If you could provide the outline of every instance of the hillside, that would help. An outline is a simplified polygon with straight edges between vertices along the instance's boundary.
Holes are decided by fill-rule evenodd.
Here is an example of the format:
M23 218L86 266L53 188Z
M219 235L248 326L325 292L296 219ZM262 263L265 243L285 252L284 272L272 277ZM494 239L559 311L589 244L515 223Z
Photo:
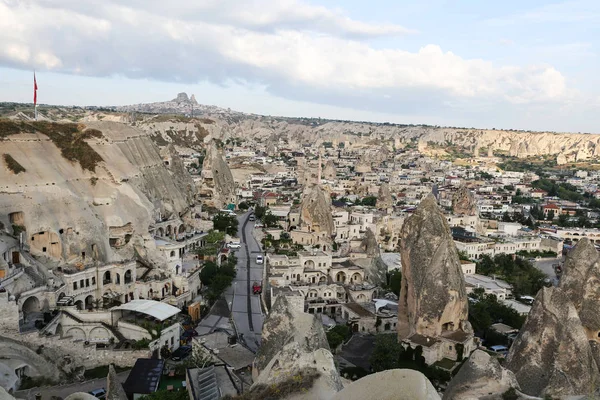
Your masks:
M77 121L110 120L130 123L150 134L160 146L171 143L181 147L200 148L208 139L215 138L224 141L228 139L240 141L249 140L265 146L269 143L275 143L278 147L301 148L303 144L321 144L354 148L372 147L375 143L391 148L417 145L421 152L439 152L439 148L460 154L479 156L503 155L521 158L544 156L556 158L558 164L595 159L600 156L600 136L585 134L463 128L328 120L316 118L295 118L275 117L241 113L213 106L198 105L193 95L189 99L186 93L180 93L175 99L164 102L105 108L71 109L60 107L40 109L43 118ZM22 118L27 115L16 106L8 107L5 102L0 108L0 112L15 118Z

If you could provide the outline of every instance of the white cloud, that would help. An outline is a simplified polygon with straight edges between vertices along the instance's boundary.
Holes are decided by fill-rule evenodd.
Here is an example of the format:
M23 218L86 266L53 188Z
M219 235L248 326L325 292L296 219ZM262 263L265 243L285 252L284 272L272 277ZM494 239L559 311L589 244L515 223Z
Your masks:
M451 99L490 99L516 104L558 101L572 95L562 74L550 66L499 66L482 59L466 59L432 44L423 46L418 52L373 48L367 38L411 33L408 29L394 24L371 24L351 19L342 12L293 0L274 1L260 0L237 1L231 0L196 2L182 1L133 1L124 6L120 2L109 1L93 6L85 2L70 0L48 0L37 2L11 2L0 0L0 64L21 68L37 68L95 76L122 75L168 81L195 82L205 80L220 83L230 79L261 84L277 95L332 104L350 101L348 94L357 101L350 108L372 101L375 108L382 99L394 98L397 102L446 104Z

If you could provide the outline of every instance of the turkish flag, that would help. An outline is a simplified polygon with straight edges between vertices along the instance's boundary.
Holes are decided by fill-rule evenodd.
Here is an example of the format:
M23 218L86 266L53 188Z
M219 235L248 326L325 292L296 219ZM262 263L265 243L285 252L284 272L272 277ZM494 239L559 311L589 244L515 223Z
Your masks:
M38 88L36 80L35 71L34 74L34 107L37 103L37 92Z

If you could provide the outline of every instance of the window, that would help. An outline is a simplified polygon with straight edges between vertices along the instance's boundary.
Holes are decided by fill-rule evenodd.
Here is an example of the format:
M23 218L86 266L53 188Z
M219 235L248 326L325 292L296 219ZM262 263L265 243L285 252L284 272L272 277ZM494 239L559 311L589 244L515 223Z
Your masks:
M91 282L92 280L92 285L95 285L96 283L95 277L92 277Z
M449 347L449 350L452 350L453 348L451 344Z
M78 286L77 287L77 282L73 282L73 289L76 290L77 290Z
M85 286L88 287L89 287L90 283L89 285L89 279L86 279L85 282Z

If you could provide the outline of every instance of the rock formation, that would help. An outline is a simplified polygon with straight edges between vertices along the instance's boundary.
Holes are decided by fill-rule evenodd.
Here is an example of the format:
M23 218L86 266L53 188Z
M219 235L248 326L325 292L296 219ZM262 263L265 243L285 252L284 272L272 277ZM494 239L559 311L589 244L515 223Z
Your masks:
M6 137L2 142L3 151L9 154L23 154L18 160L27 171L17 175L0 167L0 179L5 189L0 195L0 221L6 227L11 226L10 219L18 215L26 232L25 238L30 246L32 255L43 257L53 263L106 262L130 259L148 234L148 227L155 222L156 209L162 209L162 215L176 215L184 212L194 200L195 190L187 172L168 169L149 135L135 128L117 122L88 122L85 126L101 132L95 136L90 135L78 149L79 159L67 159L62 150L48 135L39 132L50 129L64 129L70 125L58 124L53 127L31 122L22 128L22 132ZM119 242L119 249L112 246L106 233L112 228L126 227L131 240ZM72 158L75 153L65 153ZM82 254L88 255L84 260Z
M127 400L127 396L123 387L118 378L115 370L113 365L109 365L109 371L107 377L107 382L106 387L107 393L106 400Z
M323 175L324 179L332 181L335 180L336 176L336 169L334 163L332 159L328 160L323 171Z
M487 157L490 158L494 157L493 149L490 146L487 150Z
M440 400L440 397L431 383L421 372L408 369L393 369L371 374L353 382L335 395L331 400L363 400L367 399L388 400Z
M203 164L202 171L203 184L200 192L206 194L210 193L211 198L207 200L207 204L211 205L216 208L222 208L229 203L235 203L235 183L231 172L221 152L218 148L216 142L212 141L208 146Z
M393 205L393 199L389 189L389 185L385 182L380 185L377 199L376 206L378 209L385 210L391 208Z
M569 298L560 288L551 287L540 290L525 323L511 348L505 366L514 373L523 392L532 396L548 396L555 397L571 395L582 395L592 393L598 388L600 377L589 342L576 310Z
M568 160L565 154L561 153L557 155L556 160L557 165L562 165L567 164Z
M578 241L576 245L568 254L565 260L563 271L559 286L571 301L577 310L581 310L583 299L585 292L582 288L594 266L600 259L598 252L590 240L585 237Z
M453 377L444 393L443 400L475 400L500 399L501 395L511 388L519 389L518 383L513 373L502 367L496 358L481 350L475 350L456 375Z
M362 156L358 162L355 167L355 172L360 173L366 173L371 172L371 163L366 156Z
M469 189L462 185L452 196L452 204L453 214L463 216L473 216L477 215L477 204L473 194Z
M292 306L287 297L280 295L276 299L271 311L264 321L261 344L255 360L253 375L255 383L251 391L266 385L279 385L296 376L315 376L315 381L300 398L311 399L329 399L336 392L342 389L341 379L335 366L322 323L313 315L305 313Z
M329 240L334 231L334 224L331 209L331 199L319 185L314 185L313 187L307 188L303 195L300 207L300 220L302 225L310 227L311 231L318 232L325 232Z
M433 195L429 194L421 203L413 215L406 219L401 232L400 250L403 276L400 297L398 317L398 331L400 340L405 339L416 333L425 336L437 337L446 331L462 330L472 336L471 326L468 322L468 307L467 296L459 257L445 217L439 208Z

